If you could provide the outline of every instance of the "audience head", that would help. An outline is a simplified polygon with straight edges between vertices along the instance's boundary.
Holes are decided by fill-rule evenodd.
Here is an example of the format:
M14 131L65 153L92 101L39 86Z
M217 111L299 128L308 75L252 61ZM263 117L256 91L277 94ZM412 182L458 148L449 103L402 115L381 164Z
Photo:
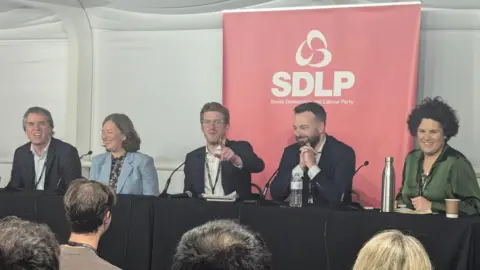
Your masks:
M229 128L230 122L230 115L228 109L219 103L215 102L211 102L205 104L202 108L200 114L200 118L202 131L206 139L208 144L214 145L221 144L226 137L226 134Z
M453 108L443 101L441 97L435 97L434 99L426 98L413 110L409 116L407 121L409 130L412 136L416 136L420 149L427 155L436 155L442 150L445 143L452 137L457 135L459 128L459 121Z
M400 270L431 270L432 266L427 253L421 243L415 238L411 236L408 236L397 230L387 230L376 235L367 242L360 251L354 266L352 270L366 270L377 269Z
M116 195L110 187L96 181L92 181L84 179L77 179L71 183L64 197L64 205L66 213L66 217L70 224L73 233L80 234L103 234L108 228L111 222L111 210L116 201Z
M308 143L315 148L320 141L321 137L325 135L326 117L326 113L323 107L319 104L315 102L308 102L299 105L294 108L294 125L293 123L294 134L297 142L302 145Z
M134 127L133 123L127 115L123 114L114 113L107 116L103 122L102 127L102 142L107 151L112 152L119 152L124 150L126 152L137 152L140 148L141 140Z
M25 270L59 270L59 257L60 249L59 244L55 236L48 226L28 221L15 217L6 217L0 220L0 269Z
M53 119L50 112L46 109L39 107L30 107L25 113L23 117L23 128L30 142L34 145L47 145L53 135L54 124Z
M229 220L219 220L208 222L185 233L182 237L176 251L172 268L174 270L210 270L214 269L231 270L243 269L244 270L260 270L271 269L271 255L267 249L266 245L260 236L252 232L245 227Z

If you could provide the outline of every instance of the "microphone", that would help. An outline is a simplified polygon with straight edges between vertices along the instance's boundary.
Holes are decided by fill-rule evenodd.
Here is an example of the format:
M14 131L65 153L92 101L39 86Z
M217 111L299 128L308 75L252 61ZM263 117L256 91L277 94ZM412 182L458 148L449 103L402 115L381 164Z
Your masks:
M361 168L369 165L369 161L366 161L356 169L353 175L354 177L357 173ZM318 189L323 190L323 186L322 188L318 182L315 182L315 185ZM343 194L341 200L343 203ZM353 190L350 192L353 193Z
M351 199L347 202L344 201L344 197L345 193L343 194L342 195L341 202L342 204L346 204L346 207L351 210L359 211L363 211L364 210L363 206L359 203L351 201ZM357 168L354 173L352 177L356 175L360 169L364 167L369 165L369 161L364 161L364 163ZM358 200L360 200L360 198L358 194L352 189L350 192L350 196L353 195L357 196Z
M179 198L177 199L187 198L191 198L193 197L193 193L190 191L188 190L183 193L168 195L168 198L174 199Z
M268 193L268 192L271 182L277 173L278 173L279 169L278 167L277 169L273 174L268 180L264 187L262 194L262 197L265 198L267 193Z
M254 183L251 183L251 186L255 188L257 190L259 195L263 193L261 187Z
M357 173L362 167L367 166L369 165L369 161L365 161L362 165L358 167L354 173L355 176Z
M80 156L79 159L81 159L86 156L89 156L93 153L90 149L87 153Z
M168 178L165 185L163 190L159 196L160 197L168 197L167 191L169 187L172 177L176 171L182 167L185 163L185 160L184 162L180 164L177 168L175 168Z

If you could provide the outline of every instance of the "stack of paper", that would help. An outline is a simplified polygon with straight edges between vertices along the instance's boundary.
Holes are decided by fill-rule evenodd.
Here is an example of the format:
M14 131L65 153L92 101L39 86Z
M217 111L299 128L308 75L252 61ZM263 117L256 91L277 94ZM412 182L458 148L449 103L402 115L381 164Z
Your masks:
M224 196L208 195L202 194L202 196L205 200L209 201L226 202L235 202L238 197L235 191L232 193Z
M430 210L426 211L422 211L414 210L407 208L396 208L394 211L398 213L411 214L437 214L435 213L434 213Z

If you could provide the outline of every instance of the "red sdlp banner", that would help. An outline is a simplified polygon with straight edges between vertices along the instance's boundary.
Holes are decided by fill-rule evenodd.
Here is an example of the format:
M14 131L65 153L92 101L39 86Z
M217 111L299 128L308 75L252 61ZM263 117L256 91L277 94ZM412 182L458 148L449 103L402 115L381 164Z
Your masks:
M293 129L293 110L296 105L309 101L319 102L327 111L326 132L349 145L356 151L356 167L369 160L369 165L361 169L354 177L353 188L368 206L380 206L382 173L385 157L393 156L396 173L396 190L400 187L404 158L413 146L413 141L408 132L406 121L410 110L415 106L417 91L417 73L421 11L419 2L409 3L378 4L317 7L313 8L227 11L223 15L224 66L223 71L223 104L230 109L231 119L229 138L250 141L256 152L267 163L264 172L253 176L253 181L263 187L267 180L277 168L284 148L294 142Z

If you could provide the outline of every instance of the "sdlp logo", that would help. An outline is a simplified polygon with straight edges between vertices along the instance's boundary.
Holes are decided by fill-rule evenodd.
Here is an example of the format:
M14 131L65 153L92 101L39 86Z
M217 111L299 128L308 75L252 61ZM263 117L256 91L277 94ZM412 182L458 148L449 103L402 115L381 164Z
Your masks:
M355 83L355 77L353 73L349 71L334 71L333 76L333 90L324 89L324 72L318 71L313 74L308 72L293 72L290 74L281 70L273 75L272 81L275 86L271 90L273 95L277 97L285 97L290 96L297 97L305 97L311 95L313 91L315 96L329 97L333 96L338 97L342 96L342 91L351 88ZM299 66L308 66L318 68L327 66L332 61L332 55L327 46L327 42L323 34L318 30L313 30L308 33L306 40L301 43L296 53L296 61ZM311 63L316 53L323 53L323 59L316 63ZM314 40L320 40L324 47L315 49L311 46ZM305 58L301 55L305 45L307 45L310 52L309 57ZM302 90L300 84L303 79L305 82L305 86Z

